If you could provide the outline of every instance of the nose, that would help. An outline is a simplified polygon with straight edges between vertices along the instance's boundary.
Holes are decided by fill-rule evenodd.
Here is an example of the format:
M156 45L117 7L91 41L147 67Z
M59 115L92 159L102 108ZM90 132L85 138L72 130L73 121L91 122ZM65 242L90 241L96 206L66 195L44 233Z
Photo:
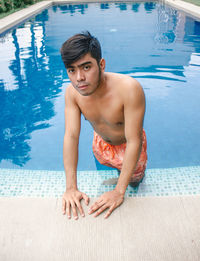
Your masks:
M82 70L78 70L77 73L77 81L80 82L85 80L85 76L83 71Z

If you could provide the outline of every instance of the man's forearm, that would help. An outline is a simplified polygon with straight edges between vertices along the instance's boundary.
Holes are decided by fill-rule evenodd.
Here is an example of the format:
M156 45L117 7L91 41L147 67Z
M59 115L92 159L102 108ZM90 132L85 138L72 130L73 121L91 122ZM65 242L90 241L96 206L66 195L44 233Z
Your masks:
M77 171L78 153L78 142L76 139L69 137L64 136L63 157L64 165L66 177L66 190L71 189L77 189Z
M125 194L127 187L133 174L136 167L136 165L140 155L142 146L142 141L138 142L134 142L132 143L127 142L127 144L122 167L120 175L115 189L119 191L120 193Z

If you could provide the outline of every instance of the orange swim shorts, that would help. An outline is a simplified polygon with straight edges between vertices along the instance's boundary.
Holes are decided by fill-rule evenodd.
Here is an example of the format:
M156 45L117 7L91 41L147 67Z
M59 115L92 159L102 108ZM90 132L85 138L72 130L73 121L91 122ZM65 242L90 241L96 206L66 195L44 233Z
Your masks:
M121 170L126 147L126 143L119 145L112 145L107 143L95 132L94 131L93 148L93 152L96 158L101 164ZM143 129L143 135L142 148L141 153L139 158L134 172L131 178L131 182L138 182L144 177L147 161L147 144L145 131Z

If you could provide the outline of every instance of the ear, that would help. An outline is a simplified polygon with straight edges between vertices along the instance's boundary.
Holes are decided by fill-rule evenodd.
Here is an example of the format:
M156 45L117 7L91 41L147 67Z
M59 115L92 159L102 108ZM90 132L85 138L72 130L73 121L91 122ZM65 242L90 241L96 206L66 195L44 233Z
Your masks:
M99 66L100 64L101 71L104 71L105 69L105 59L103 57L100 61Z

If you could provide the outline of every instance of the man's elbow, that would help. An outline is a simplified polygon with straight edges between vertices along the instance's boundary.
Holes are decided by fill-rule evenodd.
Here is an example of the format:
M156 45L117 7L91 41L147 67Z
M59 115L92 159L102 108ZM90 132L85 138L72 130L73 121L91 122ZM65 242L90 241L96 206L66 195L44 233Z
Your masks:
M64 143L73 142L78 143L79 141L79 135L72 133L68 133L66 132L64 136Z
M138 136L140 137L137 137L133 139L127 139L127 146L131 147L137 150L139 149L140 150L142 146L142 137Z

